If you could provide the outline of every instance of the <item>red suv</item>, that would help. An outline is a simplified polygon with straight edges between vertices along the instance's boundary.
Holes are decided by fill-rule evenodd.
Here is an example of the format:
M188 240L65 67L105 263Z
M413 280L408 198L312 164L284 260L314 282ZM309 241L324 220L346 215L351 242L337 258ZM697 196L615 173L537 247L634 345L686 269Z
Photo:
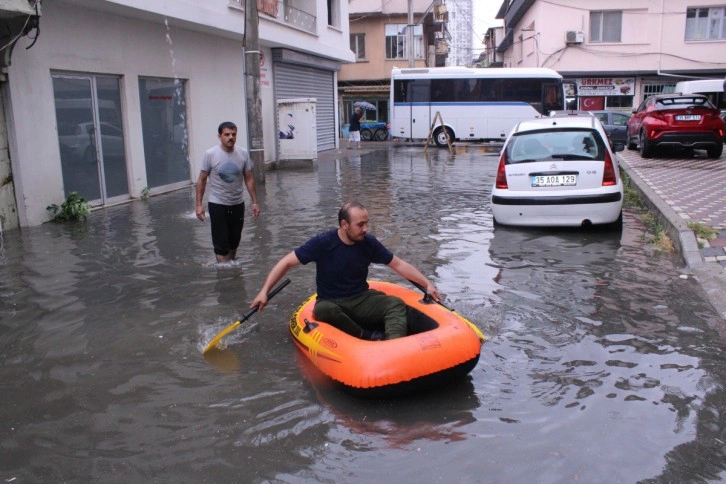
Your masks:
M650 96L643 101L638 108L633 110L633 116L628 120L626 142L628 149L634 150L637 144L642 158L650 158L657 147L668 146L689 149L705 149L710 158L719 158L723 152L724 134L724 122L720 116L720 111L703 95L666 94Z

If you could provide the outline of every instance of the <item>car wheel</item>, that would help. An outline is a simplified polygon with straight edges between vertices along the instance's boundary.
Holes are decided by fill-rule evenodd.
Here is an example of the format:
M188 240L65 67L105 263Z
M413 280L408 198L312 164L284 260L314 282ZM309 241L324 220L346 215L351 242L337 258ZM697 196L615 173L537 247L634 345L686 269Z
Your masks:
M722 154L723 150L723 144L719 144L719 145L707 149L707 154L709 158L720 158Z
M630 150L635 150L637 145L632 139L629 132L627 132L626 135L626 145L629 151Z
M641 131L639 138L639 152L642 158L650 158L652 155L653 149L649 141L648 141L644 131Z
M452 130L448 127L444 128L438 127L434 134L434 141L438 147L443 147L448 146L446 133L448 133L448 137L453 145L454 139L454 134Z
M362 129L360 133L361 140L365 141L369 141L371 140L373 136L372 132L368 129Z
M374 138L378 141L383 141L387 139L388 135L387 131L383 129L377 129L374 133Z

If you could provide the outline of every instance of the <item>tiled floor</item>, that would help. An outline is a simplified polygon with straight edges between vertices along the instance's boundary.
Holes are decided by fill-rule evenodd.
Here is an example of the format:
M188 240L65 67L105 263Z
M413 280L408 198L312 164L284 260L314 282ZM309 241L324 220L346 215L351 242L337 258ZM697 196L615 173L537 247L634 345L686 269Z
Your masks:
M709 241L707 246L700 251L706 261L718 263L726 269L726 153L719 159L707 159L704 154L688 157L657 157L646 159L641 158L637 151L626 150L618 153L619 157L625 160L630 168L641 178L684 220L699 222L719 231L718 237Z

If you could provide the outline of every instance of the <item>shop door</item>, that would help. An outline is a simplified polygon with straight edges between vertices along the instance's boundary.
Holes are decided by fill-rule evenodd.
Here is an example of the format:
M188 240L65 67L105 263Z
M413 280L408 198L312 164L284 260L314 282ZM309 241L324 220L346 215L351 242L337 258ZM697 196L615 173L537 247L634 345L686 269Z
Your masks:
M128 198L128 181L123 130L121 119L119 78L99 76L53 75L53 81L57 128L60 150L64 190L66 198L72 192L77 192L93 205L102 205Z

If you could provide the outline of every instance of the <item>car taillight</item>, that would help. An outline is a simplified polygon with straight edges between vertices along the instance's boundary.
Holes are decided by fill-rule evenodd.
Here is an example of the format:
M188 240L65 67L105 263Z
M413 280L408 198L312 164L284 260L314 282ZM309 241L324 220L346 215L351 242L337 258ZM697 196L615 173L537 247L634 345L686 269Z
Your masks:
M662 121L665 121L665 116L659 111L654 111L650 113L650 116L655 119Z
M508 185L506 176L505 165L505 157L504 153L502 153L497 171L495 186L499 189L508 189Z
M603 179L602 186L613 186L617 184L617 178L613 163L609 153L606 153L605 157Z

